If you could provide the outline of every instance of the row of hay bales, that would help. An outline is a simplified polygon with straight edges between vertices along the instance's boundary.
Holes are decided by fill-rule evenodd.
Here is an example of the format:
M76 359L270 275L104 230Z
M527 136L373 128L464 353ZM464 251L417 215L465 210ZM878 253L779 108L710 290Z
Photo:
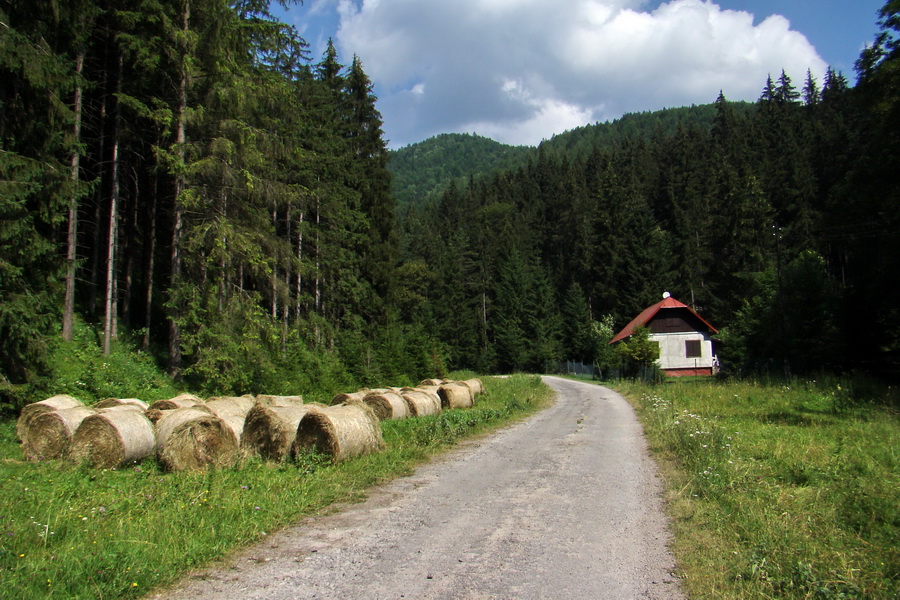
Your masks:
M337 395L330 406L314 403L304 404L301 396L265 396L217 397L206 400L187 394L149 404L137 399L108 399L89 407L71 396L59 395L24 407L17 423L17 432L27 459L35 461L67 458L101 468L113 468L138 462L155 454L166 469L175 471L199 469L208 465L233 466L242 455L257 455L267 460L283 460L307 449L330 455L335 462L383 449L380 420L435 414L446 408L462 408L474 405L475 398L483 389L479 380L456 382L426 380L416 388L388 388Z

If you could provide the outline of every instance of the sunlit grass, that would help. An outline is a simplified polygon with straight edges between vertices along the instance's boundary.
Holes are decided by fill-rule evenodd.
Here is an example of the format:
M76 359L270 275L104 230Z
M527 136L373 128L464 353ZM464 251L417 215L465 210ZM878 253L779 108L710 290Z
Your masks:
M728 383L678 383L659 386L619 385L636 407L652 447L666 471L669 504L676 536L675 549L684 583L692 598L897 598L900 594L900 425L889 398L880 398L880 405L862 401L839 382L796 381L786 384Z
M550 392L536 377L519 376L508 379L484 379L486 390L475 409L448 411L437 416L383 423L386 451L336 465L308 456L301 462L279 464L247 459L239 468L189 473L164 473L154 461L118 470L97 471L63 462L27 463L22 458L11 421L0 425L0 598L122 598L143 596L152 588L170 583L185 571L221 557L239 547L258 541L277 529L338 502L360 501L370 486L411 472L413 467L461 439L497 427L535 411L549 400Z

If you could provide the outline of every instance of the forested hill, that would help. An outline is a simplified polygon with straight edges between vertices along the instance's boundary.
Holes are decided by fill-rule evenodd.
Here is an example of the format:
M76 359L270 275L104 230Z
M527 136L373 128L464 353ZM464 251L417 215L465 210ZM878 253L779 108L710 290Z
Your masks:
M505 145L481 136L470 134L442 134L418 143L390 152L388 167L392 174L392 194L399 205L425 200L435 193L443 191L452 180L464 181L471 176L479 175L517 166L529 154L530 148Z
M829 69L821 82L810 75L799 85L786 74L760 82L760 98L751 105L730 103L721 93L713 105L665 112L667 124L653 114L635 116L610 125L585 127L545 142L519 167L451 187L424 208L403 214L404 239L415 242L417 233L429 232L427 243L409 243L402 249L410 274L420 274L424 299L421 303L453 361L487 371L542 370L562 357L597 363L605 370L627 368L629 355L605 345L615 332L666 291L695 308L719 329L718 354L729 372L765 371L780 373L859 369L895 377L900 363L900 313L894 301L895 274L900 268L900 192L893 173L900 172L898 73L897 19L887 21L878 45L860 58L857 85L852 88L844 75Z
M598 148L608 148L620 145L626 141L647 140L663 134L672 134L679 128L712 129L716 115L715 105L711 103L686 107L669 108L638 113L627 113L620 118L609 122L582 126L553 137L541 144L545 151L553 153L563 153L572 158L584 158ZM747 102L728 102L735 114L745 116L756 110L756 104Z
M388 167L392 174L392 194L400 206L429 199L433 195L444 191L452 181L464 186L470 177L480 177L521 167L536 154L536 148L523 146L510 146L474 134L442 134L390 152ZM649 139L655 135L674 133L680 127L694 127L708 130L713 126L716 110L712 104L627 114L613 121L588 125L565 132L542 142L541 146L546 152L567 156L571 159L588 155L597 148L609 148L621 144L627 140ZM755 104L744 102L730 102L735 114L746 115L755 110Z

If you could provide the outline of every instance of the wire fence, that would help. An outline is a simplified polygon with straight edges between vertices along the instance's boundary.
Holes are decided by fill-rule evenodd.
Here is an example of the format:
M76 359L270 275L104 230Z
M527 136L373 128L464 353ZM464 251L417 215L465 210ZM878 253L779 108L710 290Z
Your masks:
M596 364L588 364L578 361L566 360L548 364L546 372L550 373L567 375L605 381L618 381L624 378L634 379L646 382L659 382L663 380L662 372L656 366L639 366L635 372L624 373L619 369L613 369L601 370Z

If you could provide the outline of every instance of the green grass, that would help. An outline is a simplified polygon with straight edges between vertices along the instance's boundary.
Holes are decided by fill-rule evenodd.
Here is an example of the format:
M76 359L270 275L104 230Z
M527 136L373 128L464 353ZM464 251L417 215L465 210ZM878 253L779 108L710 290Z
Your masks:
M789 599L900 598L900 423L891 398L875 398L863 385L835 382L797 381L785 384L693 382L651 386L622 383L615 386L629 396L641 419L650 444L665 473L675 538L675 551L684 585L691 598Z
M449 411L435 416L383 423L386 451L335 466L308 456L303 462L279 464L248 460L238 468L189 473L163 473L154 461L118 470L94 470L60 461L24 463L11 420L0 425L0 598L135 598L170 583L188 570L224 556L306 516L326 510L332 503L362 500L370 486L411 472L413 467L465 437L488 431L535 411L549 401L551 391L535 377L517 376L507 379L484 379L486 390L475 409Z

